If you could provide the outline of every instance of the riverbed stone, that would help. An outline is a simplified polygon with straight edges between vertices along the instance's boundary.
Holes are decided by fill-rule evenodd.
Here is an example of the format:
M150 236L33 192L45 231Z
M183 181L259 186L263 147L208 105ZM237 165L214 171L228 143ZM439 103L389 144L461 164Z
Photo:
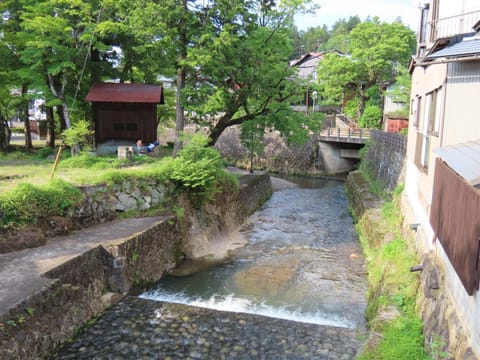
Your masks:
M128 359L148 358L155 359L253 359L354 359L361 346L362 331L344 328L302 323L247 314L219 311L178 304L160 302L131 297L127 297L104 314L95 325L80 336L72 343L67 344L49 359L113 359L117 358ZM204 331L178 333L178 328L187 324L182 320L185 315L191 319L191 324ZM116 320L121 326L112 329L110 324ZM128 323L117 320L125 317L132 319ZM95 331L103 330L104 335L99 337ZM158 317L159 310L163 316Z

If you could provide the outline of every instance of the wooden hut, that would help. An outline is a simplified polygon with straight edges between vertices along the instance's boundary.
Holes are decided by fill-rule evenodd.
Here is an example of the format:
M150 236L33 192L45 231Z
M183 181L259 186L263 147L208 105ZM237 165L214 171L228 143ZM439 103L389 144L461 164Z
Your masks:
M157 140L157 128L158 124L157 115L157 104L164 104L163 92L161 86L142 84L120 83L94 83L90 89L85 99L87 101L92 102L95 128L95 138L96 144L100 144L111 141L127 141L132 143L141 138L145 144Z

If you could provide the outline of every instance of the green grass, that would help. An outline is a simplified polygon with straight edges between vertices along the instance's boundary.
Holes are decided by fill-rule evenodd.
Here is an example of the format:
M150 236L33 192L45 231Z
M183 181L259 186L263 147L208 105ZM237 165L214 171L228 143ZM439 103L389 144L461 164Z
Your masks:
M200 205L212 199L219 192L226 188L231 191L238 188L238 178L223 170L223 162L215 149L204 147L205 142L193 141L179 153L178 158L165 157L160 159L147 156L136 156L132 159L125 160L110 156L94 156L87 153L71 158L68 152L64 152L58 165L53 173L55 153L51 149L41 148L30 151L19 150L0 153L0 227L12 227L41 222L51 216L68 216L69 211L82 200L82 196L76 185L93 185L101 183L110 186L128 181L148 187L142 180L154 180L176 185L178 192L186 192L194 203Z
M74 158L70 157L69 151L63 151L60 161L53 175L53 179L60 179L75 185L84 185L95 184L104 181L108 174L115 171L124 172L131 172L135 173L147 168L151 165L160 162L162 159L145 156L137 156L132 160L125 160L119 159L115 156L92 156L88 154L82 154ZM20 183L26 183L38 185L47 185L51 180L57 150L46 147L37 147L30 151L26 151L20 148L14 147L11 151L5 152L0 152L0 194L12 190Z
M399 188L394 191L392 201L386 202L381 212L382 216L382 223L377 225L384 227L386 232L392 235L390 241L374 246L378 242L370 240L361 219L357 227L367 263L369 286L369 301L366 313L367 320L372 331L380 335L378 343L368 346L358 359L362 360L379 359L402 359L406 360L429 359L425 351L422 324L417 315L415 309L417 292L419 288L418 274L410 272L410 267L416 265L416 251L408 240L403 238L401 232L402 217L399 205L400 194L403 188ZM392 317L384 315L393 313Z

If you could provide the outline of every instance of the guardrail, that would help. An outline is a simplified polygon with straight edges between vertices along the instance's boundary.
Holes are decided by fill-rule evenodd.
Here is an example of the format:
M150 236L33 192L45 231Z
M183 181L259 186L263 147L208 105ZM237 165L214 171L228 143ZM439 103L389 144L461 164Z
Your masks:
M361 128L357 130L352 129L348 128L349 129L333 128L327 128L320 133L320 140L324 141L337 142L347 142L364 143L370 139L370 130L368 129Z
M434 40L447 37L453 36L458 34L469 33L474 32L473 27L479 19L480 14L480 10L475 10L473 11L467 12L460 14L439 19L435 21L430 23L434 36Z

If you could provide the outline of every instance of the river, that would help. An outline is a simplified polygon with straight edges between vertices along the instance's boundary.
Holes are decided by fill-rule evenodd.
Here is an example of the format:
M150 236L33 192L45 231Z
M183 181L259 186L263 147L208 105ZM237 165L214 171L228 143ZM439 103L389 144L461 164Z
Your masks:
M95 326L59 352L57 358L97 358L101 359L144 358L172 359L176 358L233 359L271 358L302 359L353 359L361 344L360 336L364 336L367 282L364 262L344 191L343 183L329 180L290 178L288 185L277 191L265 205L249 218L240 231L248 241L248 245L234 252L227 263L206 268L188 276L167 276L151 289L138 297L128 297L106 313Z

